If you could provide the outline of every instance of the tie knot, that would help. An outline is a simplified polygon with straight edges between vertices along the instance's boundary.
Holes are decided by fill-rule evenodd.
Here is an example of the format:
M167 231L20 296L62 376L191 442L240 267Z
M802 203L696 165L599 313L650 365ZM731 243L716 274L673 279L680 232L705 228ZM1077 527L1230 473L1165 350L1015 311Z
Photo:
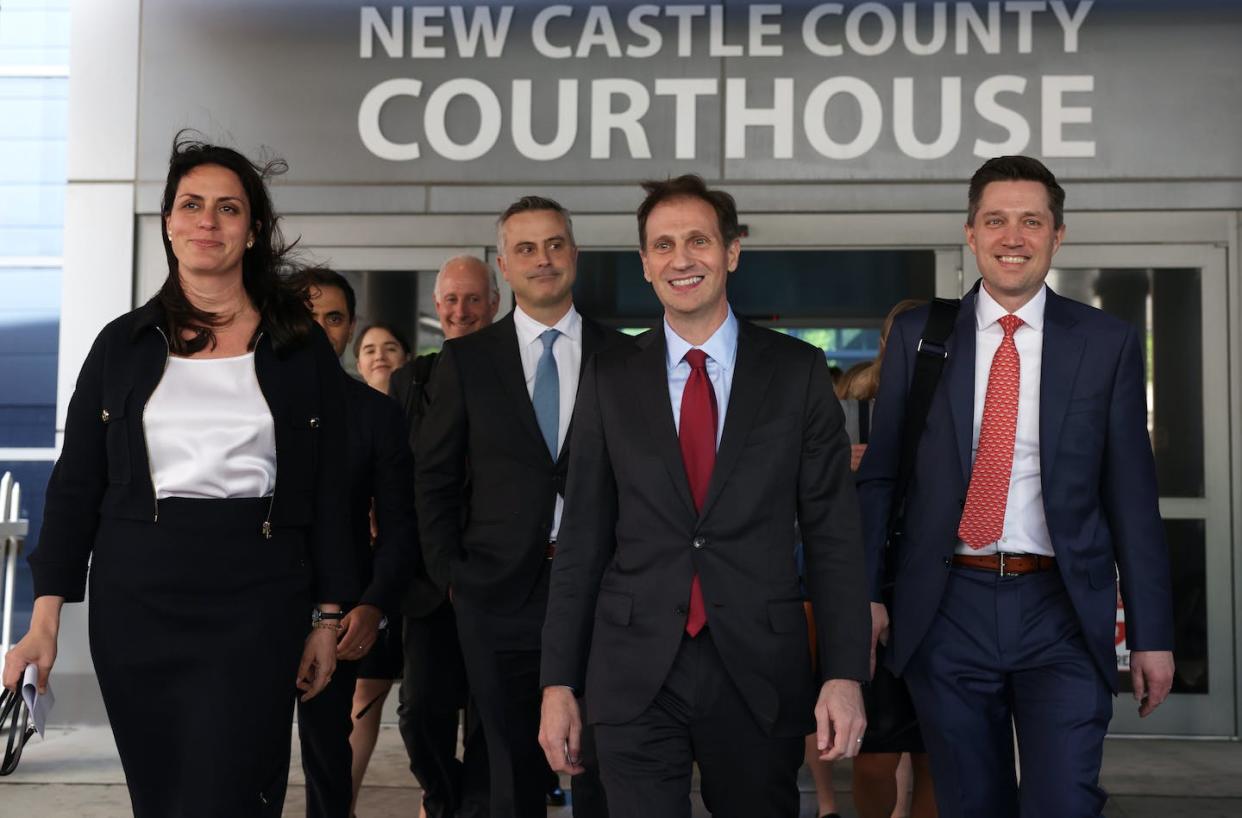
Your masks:
M692 370L705 370L708 355L702 349L692 349L686 352L683 359L691 366Z
M543 345L545 352L552 349L553 345L561 333L556 329L548 329L542 333L539 337Z
M1013 314L1009 314L1000 318L999 322L1003 330L1006 337L1012 336L1015 332L1017 328L1021 326L1024 322L1021 318Z

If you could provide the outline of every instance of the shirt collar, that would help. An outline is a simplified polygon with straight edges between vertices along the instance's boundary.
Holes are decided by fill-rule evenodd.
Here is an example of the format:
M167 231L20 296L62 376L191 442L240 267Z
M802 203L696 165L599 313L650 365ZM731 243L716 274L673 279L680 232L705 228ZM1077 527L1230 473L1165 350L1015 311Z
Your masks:
M523 311L520 306L515 305L513 310L515 327L519 342L523 346L531 344L550 328L558 330L563 335L576 342L581 341L582 318L571 303L569 310L554 326L550 327L536 320Z
M735 361L738 341L738 322L730 306L725 320L707 341L697 347L705 352L716 364L725 369L732 369ZM666 345L666 365L670 371L681 362L687 351L695 347L678 335L671 327L665 317L663 323Z
M981 331L986 329L1008 313L987 291L985 286L979 285L975 308L977 329ZM1042 332L1047 292L1046 284L1041 286L1038 292L1025 304L1014 313L1028 326L1038 332Z

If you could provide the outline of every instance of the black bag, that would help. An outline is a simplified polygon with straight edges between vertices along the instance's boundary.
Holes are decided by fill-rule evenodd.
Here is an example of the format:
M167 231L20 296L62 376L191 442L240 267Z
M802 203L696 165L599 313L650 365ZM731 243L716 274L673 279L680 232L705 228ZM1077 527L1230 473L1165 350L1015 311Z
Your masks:
M918 445L931 403L948 355L946 343L953 330L960 306L960 300L936 299L931 302L929 315L917 348L915 370L907 397L907 406L903 422L899 467L890 510L884 554L885 586L885 603L890 603L896 558L904 520L904 508ZM905 684L883 665L884 646L877 644L877 663L874 678L862 687L867 724L860 753L926 753L912 700Z
M7 776L17 768L23 748L35 732L35 728L29 724L30 714L20 693L4 689L0 694L0 738L6 741L5 751L0 766L0 776Z

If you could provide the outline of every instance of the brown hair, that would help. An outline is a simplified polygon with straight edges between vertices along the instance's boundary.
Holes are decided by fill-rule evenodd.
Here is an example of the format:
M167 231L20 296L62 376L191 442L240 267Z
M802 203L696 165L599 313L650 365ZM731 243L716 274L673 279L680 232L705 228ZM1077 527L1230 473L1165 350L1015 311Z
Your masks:
M646 252L646 221L656 206L668 200L680 198L692 198L699 199L711 205L717 215L718 227L723 242L727 245L741 236L735 199L725 191L710 189L700 175L686 174L681 176L660 180L650 180L640 183L647 194L637 211L640 252Z
M1038 160L1027 156L1016 155L997 157L986 161L972 176L969 188L967 225L973 225L977 215L983 190L989 183L1001 181L1031 181L1043 184L1047 192L1048 204L1054 220L1054 229L1060 229L1063 223L1065 192L1049 169Z
M888 313L882 324L878 351L875 360L858 363L848 369L842 377L836 387L837 396L844 400L872 400L878 391L880 374L887 342L894 320L898 315L923 305L924 301L912 299L904 299L896 304Z

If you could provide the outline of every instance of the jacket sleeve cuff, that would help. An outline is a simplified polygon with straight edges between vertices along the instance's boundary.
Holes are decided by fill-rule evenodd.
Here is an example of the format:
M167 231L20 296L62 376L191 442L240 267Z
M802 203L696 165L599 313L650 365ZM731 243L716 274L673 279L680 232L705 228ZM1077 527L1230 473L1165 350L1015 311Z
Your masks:
M33 553L29 562L33 578L34 596L61 596L68 602L80 602L84 600L87 578L86 566L65 562L49 562L35 561Z

